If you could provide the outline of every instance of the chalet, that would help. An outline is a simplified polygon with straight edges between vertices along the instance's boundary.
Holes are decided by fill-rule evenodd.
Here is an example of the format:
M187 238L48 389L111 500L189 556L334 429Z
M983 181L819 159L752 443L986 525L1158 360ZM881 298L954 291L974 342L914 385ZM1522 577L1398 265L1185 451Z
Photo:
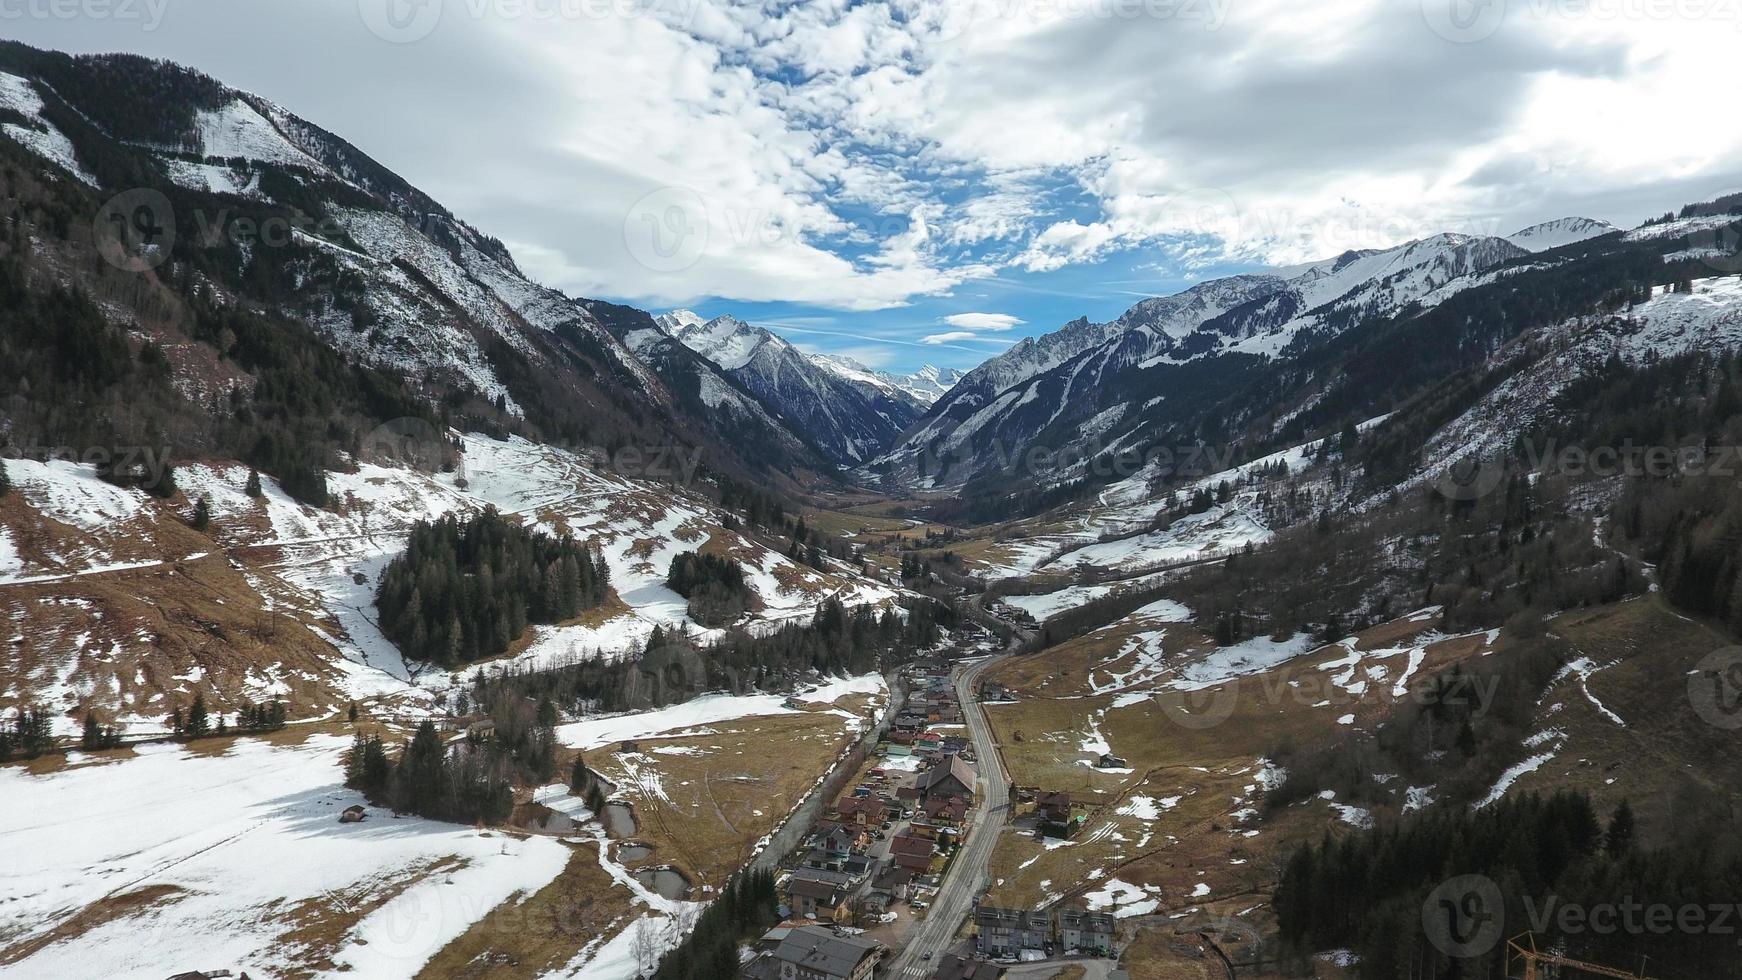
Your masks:
M1009 701L1015 699L1007 686L999 682L987 680L981 683L979 696L982 701Z
M849 892L845 886L807 878L800 878L796 875L787 882L787 903L794 915L809 918L830 919L848 902Z
M918 737L914 743L914 748L921 752L936 752L941 750L943 743L943 735L936 733L928 732Z
M1099 756L1096 767L1106 769L1128 768L1129 764L1128 760L1109 753L1104 753Z
M830 929L818 926L805 926L790 930L771 950L757 956L745 966L742 976L751 980L869 980L886 950L880 943L861 937L841 935Z
M936 851L933 841L910 833L903 833L890 840L890 855L895 866L917 875L929 873Z
M1067 907L1060 910L1059 919L1061 945L1065 951L1109 955L1115 951L1116 920L1112 914L1094 912L1079 908Z
M838 815L843 822L863 827L877 827L888 819L888 808L881 800L868 796L862 797L856 796L841 801L837 808Z
M997 957L1016 957L1025 951L1044 951L1052 938L1052 917L1045 912L982 905L975 907L976 949L982 954Z
M914 874L910 871L895 865L891 865L886 867L876 875L871 884L870 896L885 907L907 900L910 893Z
M1041 792L1035 797L1036 809L1043 820L1059 823L1064 823L1070 821L1073 800L1069 792Z
M949 756L920 775L918 785L922 799L929 800L938 797L958 797L971 801L974 797L977 776L972 768L958 756Z
M1001 980L1006 974L1004 967L983 959L971 959L955 954L947 954L942 959L937 969L932 975L932 980Z
M923 811L930 822L947 827L958 827L965 821L968 808L967 802L960 797L934 797L923 803Z

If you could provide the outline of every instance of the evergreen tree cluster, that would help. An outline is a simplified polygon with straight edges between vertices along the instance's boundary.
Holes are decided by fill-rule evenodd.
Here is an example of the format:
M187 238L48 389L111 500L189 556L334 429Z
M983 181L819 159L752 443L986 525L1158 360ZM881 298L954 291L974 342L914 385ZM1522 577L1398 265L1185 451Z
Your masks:
M1713 978L1742 977L1733 934L1703 930L1648 928L1644 915L1636 915L1634 928L1561 930L1557 917L1541 915L1555 903L1591 909L1628 902L1671 908L1733 906L1742 880L1742 861L1731 841L1706 840L1644 852L1632 840L1632 810L1623 802L1604 828L1586 794L1561 791L1549 796L1506 797L1479 811L1461 807L1436 807L1400 824L1300 845L1283 867L1274 902L1281 939L1303 959L1316 951L1345 947L1360 956L1356 974L1365 980L1499 976L1505 973L1505 936L1530 929L1540 945L1561 949L1574 958L1621 967L1636 966L1642 953L1650 954L1651 975ZM1496 883L1503 909L1464 910L1496 915L1507 931L1493 950L1478 958L1455 960L1433 945L1423 927L1424 910L1440 884L1460 875L1480 875Z
M462 521L451 514L432 523L420 521L411 531L406 552L392 561L382 574L377 599L382 631L409 657L451 667L504 652L530 623L550 624L564 621L603 602L608 588L608 571L602 559L568 537L558 538L526 528L490 509Z
M668 587L688 600L689 616L704 627L723 627L737 620L750 606L753 596L746 583L742 567L736 560L722 556L688 552L677 555L671 564L666 581Z
M36 757L52 749L54 745L51 716L39 705L30 704L22 706L15 718L0 722L0 762L19 756L27 759Z
M114 725L103 725L93 714L87 713L83 725L80 742L81 748L87 751L116 748L121 745L120 728Z
M940 642L943 630L956 628L962 620L954 607L927 599L913 600L905 609L906 615L864 607L848 610L832 597L820 606L812 624L790 624L765 637L734 634L698 652L707 675L688 688L671 690L665 704L716 689L740 693L787 690L809 676L855 674L895 667ZM688 639L658 631L639 661L610 662L590 657L536 672L503 670L475 676L472 697L481 705L545 699L576 714L616 711L646 705L627 700L643 661L662 655L672 645L688 645Z
M740 966L738 950L740 941L760 934L778 921L778 895L773 871L752 870L740 871L727 883L719 897L702 912L690 934L661 960L652 980L715 980L739 975Z
M404 747L396 764L389 761L379 735L356 734L346 759L346 785L364 792L373 801L386 803L398 811L454 822L498 824L511 817L513 806L513 779L510 765L504 755L491 749L483 740L469 738L450 751L431 721L425 720Z

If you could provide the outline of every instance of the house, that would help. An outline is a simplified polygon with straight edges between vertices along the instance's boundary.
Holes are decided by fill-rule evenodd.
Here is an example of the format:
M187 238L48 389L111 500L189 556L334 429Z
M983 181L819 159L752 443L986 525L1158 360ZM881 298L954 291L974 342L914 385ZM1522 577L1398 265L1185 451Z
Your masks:
M1116 920L1112 914L1088 911L1082 908L1066 907L1059 911L1060 940L1064 951L1110 955L1115 950Z
M916 875L929 873L936 851L935 845L932 841L910 833L904 833L890 840L890 855L895 866Z
M1109 753L1104 753L1099 756L1096 766L1104 769L1129 768L1129 762L1125 759Z
M932 980L1001 980L1006 971L1003 966L981 959L971 959L955 954L945 955L937 969L932 975Z
M983 701L1001 701L1016 700L1006 685L995 681L982 681L979 697Z
M863 937L839 935L831 929L818 926L805 926L790 930L772 950L759 955L746 965L742 975L751 980L868 980L885 952L881 944Z
M907 900L914 876L913 872L895 865L890 865L881 870L872 881L871 894L885 906Z
M951 797L947 798L935 797L924 802L923 811L932 823L951 827L960 826L965 820L968 808L966 801L960 797Z
M346 808L341 814L339 818L339 823L354 823L363 821L367 814L366 807L361 804L355 804Z
M842 821L862 827L878 827L888 819L887 806L878 798L867 796L856 796L841 801L837 807L837 812Z
M1052 919L1048 913L1028 910L997 907L980 904L975 907L976 948L979 953L995 957L1015 957L1024 951L1045 949L1052 937Z
M1073 799L1069 792L1042 792L1038 793L1035 801L1037 811L1044 820L1057 823L1064 823L1070 821Z
M848 895L845 887L828 882L795 876L787 882L787 903L794 915L809 918L830 919L847 903Z
M974 797L977 776L972 768L958 756L949 756L921 774L917 783L921 798L927 800L937 797L958 797L971 801Z

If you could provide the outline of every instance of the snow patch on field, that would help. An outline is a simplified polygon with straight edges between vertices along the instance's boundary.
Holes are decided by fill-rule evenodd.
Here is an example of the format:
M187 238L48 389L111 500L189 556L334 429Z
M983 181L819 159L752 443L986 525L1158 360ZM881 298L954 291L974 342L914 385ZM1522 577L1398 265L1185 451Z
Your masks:
M653 711L599 718L562 725L557 728L557 741L567 746L585 750L629 740L675 734L702 728L708 725L748 718L798 713L796 709L786 707L786 696L770 694L740 696L713 694ZM816 703L831 703L841 697L858 693L878 693L886 690L881 676L874 674L829 682L811 691L795 696L797 700Z
M1125 882L1117 878L1107 880L1099 889L1084 893L1084 899L1091 911L1111 911L1116 918L1125 918L1152 914L1160 907L1160 889L1155 886L1141 886Z
M178 969L245 969L256 975L284 975L321 953L285 940L296 924L289 916L300 902L336 915L399 883L406 889L343 933L335 961L352 976L410 977L440 948L514 893L530 894L553 879L568 861L568 849L551 838L520 839L373 809L362 824L338 824L340 810L363 799L338 785L347 738L316 734L299 746L277 747L256 739L239 740L222 755L196 754L179 745L140 745L137 757L34 777L17 768L0 769L0 837L8 841L9 860L0 872L0 904L7 906L13 941L44 935L96 901L154 887L175 889L133 914L123 914L70 939L52 943L13 967L22 976L95 976L155 980Z
M8 473L14 485L37 512L53 520L90 532L109 530L138 516L145 505L145 494L135 489L119 487L99 479L95 466L58 460L44 462L28 459L10 459L6 464Z

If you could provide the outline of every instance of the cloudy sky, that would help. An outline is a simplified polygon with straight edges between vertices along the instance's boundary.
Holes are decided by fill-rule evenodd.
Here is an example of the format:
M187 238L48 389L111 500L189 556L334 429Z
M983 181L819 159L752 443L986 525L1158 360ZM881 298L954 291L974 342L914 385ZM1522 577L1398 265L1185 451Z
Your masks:
M574 294L738 316L772 327L800 344L903 370L928 362L962 367L1078 316L1108 320L1142 296L1173 292L1203 277L1390 244L1440 230L1504 234L1540 220L1578 213L1623 224L1742 187L1742 128L1725 121L1742 89L1732 58L1742 37L1742 0L841 0L794 4L713 0L85 0L65 6L20 2L0 9L0 36L74 52L123 50L181 61L272 99L346 138L510 246L527 273Z

